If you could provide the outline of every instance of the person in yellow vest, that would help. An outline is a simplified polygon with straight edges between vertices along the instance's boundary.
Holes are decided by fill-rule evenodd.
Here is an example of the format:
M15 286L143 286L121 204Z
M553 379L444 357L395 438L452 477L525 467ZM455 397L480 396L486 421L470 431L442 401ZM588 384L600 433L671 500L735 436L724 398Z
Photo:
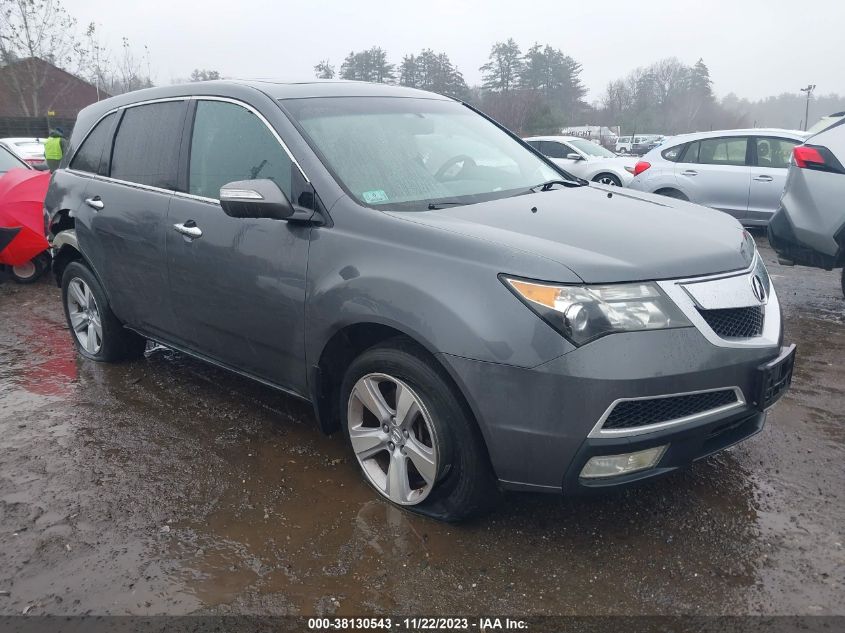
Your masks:
M58 168L67 146L67 143L62 128L56 128L51 131L49 136L44 145L45 159L48 165L50 172L54 172Z

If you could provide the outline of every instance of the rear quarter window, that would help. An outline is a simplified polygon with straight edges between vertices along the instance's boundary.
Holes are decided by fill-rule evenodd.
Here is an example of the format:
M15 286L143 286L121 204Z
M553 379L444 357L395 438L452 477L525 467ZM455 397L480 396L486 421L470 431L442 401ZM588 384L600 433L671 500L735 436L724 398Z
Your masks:
M682 152L684 145L679 145L663 150L660 155L666 160L673 162L678 162Z
M125 111L116 133L111 163L111 177L122 180L169 190L176 190L179 152L186 105L185 101L172 101L129 107Z
M116 117L116 113L111 113L99 121L83 142L71 161L70 168L75 170L103 175L107 174L107 167L103 158L105 153L107 160L106 146L110 144L112 126Z

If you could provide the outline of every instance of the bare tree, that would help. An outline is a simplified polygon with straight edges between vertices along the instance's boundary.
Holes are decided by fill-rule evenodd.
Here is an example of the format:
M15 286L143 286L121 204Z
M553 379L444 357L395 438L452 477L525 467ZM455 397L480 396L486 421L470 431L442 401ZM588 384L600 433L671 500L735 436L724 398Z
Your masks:
M74 74L79 74L83 69L87 51L77 33L77 23L58 0L0 0L0 65L7 66L3 75L2 88L15 96L26 116L42 116L58 101L71 82L52 90L49 101L42 104L42 92L49 75L49 67L35 60L43 60Z
M335 68L328 59L324 59L314 66L314 71L317 78L322 79L333 79L336 74Z

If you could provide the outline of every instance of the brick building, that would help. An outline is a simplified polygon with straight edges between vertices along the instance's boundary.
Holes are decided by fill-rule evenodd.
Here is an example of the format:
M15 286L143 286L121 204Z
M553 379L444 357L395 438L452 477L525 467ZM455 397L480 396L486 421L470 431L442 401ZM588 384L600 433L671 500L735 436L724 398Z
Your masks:
M0 138L12 136L46 136L50 127L61 125L68 133L79 111L88 105L109 96L90 83L43 60L34 57L22 59L0 67Z

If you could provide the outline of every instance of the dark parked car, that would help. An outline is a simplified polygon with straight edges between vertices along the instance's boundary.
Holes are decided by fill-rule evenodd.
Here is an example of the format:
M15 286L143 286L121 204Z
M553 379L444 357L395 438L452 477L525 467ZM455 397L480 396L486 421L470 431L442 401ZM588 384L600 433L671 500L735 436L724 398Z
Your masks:
M500 488L569 494L621 486L675 470L759 432L771 405L789 385L794 347L784 348L779 301L752 239L732 217L684 202L576 180L487 117L449 98L405 88L357 83L209 82L134 92L97 103L81 111L63 167L55 173L47 201L56 251L55 269L70 329L83 357L112 362L142 354L145 337L313 402L319 426L328 433L343 429L367 481L391 502L446 520L459 520L489 507Z

